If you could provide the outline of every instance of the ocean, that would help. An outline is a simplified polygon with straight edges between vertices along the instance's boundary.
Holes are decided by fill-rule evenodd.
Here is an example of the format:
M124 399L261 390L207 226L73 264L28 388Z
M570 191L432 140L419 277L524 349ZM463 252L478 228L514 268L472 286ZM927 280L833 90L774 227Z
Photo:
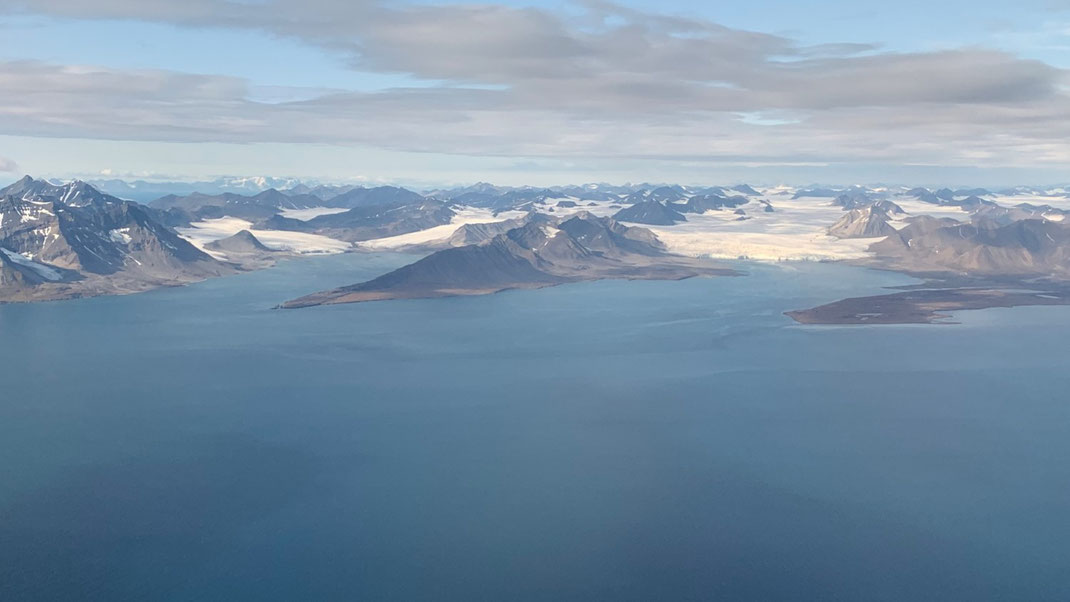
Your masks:
M903 276L834 264L738 264L747 276L668 282L604 281L479 297L385 302L278 311L273 305L306 293L368 279L413 259L402 255L351 254L289 261L273 269L132 296L0 307L0 600L256 600L1070 600L1070 307L1016 308L959 313L956 325L833 327L798 326L781 313L913 281Z

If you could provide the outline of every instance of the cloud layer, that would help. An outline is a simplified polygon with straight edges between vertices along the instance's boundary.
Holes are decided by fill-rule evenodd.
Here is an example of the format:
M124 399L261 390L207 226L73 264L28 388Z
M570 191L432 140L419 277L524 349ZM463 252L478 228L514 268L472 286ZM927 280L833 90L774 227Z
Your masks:
M803 46L782 36L728 28L709 21L638 12L600 1L585 2L566 15L543 10L486 5L408 5L332 0L138 0L0 0L0 14L36 14L75 19L133 19L185 26L251 29L298 40L344 57L356 70L407 74L437 85L370 93L336 92L300 102L259 103L244 79L150 70L135 71L23 61L0 63L0 128L10 134L140 140L243 142L321 142L368 145L395 150L521 157L642 157L699 161L792 162L804 161L952 165L1070 165L1070 102L1067 73L1044 63L978 47L935 52L891 53L858 43Z

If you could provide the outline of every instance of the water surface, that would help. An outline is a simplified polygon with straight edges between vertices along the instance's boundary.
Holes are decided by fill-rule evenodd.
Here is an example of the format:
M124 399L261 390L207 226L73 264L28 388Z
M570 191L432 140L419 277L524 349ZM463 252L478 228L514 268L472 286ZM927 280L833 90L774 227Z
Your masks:
M288 298L377 275L409 259L390 255L348 255L290 262L270 270L135 296L0 307L0 600L639 600L762 599L923 600L1070 599L1070 435L1068 307L961 312L956 326L802 327L781 313L909 282L901 276L834 265L746 266L748 277L665 282L598 282L472 298L386 302L285 311L269 309Z

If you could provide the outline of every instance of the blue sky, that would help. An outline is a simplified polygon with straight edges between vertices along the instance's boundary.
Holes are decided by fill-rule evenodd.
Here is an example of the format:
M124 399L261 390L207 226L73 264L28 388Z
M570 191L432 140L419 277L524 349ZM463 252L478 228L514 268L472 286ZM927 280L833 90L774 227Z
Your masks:
M512 2L461 5L310 1L305 9L286 0L196 0L187 14L159 0L0 0L0 77L9 92L0 96L0 180L26 172L57 177L87 177L99 173L192 180L219 175L273 175L325 180L359 179L436 184L490 180L511 184L641 180L786 182L1051 183L1070 181L1064 139L1070 46L1070 5L1053 2L785 2Z

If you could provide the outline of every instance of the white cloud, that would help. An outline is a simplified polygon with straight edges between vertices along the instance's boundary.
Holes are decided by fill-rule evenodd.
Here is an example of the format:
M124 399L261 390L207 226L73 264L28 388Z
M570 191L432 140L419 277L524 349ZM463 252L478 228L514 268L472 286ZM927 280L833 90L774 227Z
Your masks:
M269 99L239 78L148 70L133 71L24 61L0 63L0 129L18 135L196 142L318 142L365 145L392 150L507 157L619 157L754 163L857 162L963 165L1070 164L1064 141L1070 133L1070 108L1066 72L1041 62L981 48L909 53L879 52L875 46L831 43L805 47L786 37L725 27L705 20L646 13L595 0L584 1L582 15L567 17L552 11L491 5L405 5L369 1L277 0L250 3L227 0L0 0L0 12L41 14L78 19L134 19L186 26L255 29L341 53L356 69L407 74L442 85L368 93L289 90Z

